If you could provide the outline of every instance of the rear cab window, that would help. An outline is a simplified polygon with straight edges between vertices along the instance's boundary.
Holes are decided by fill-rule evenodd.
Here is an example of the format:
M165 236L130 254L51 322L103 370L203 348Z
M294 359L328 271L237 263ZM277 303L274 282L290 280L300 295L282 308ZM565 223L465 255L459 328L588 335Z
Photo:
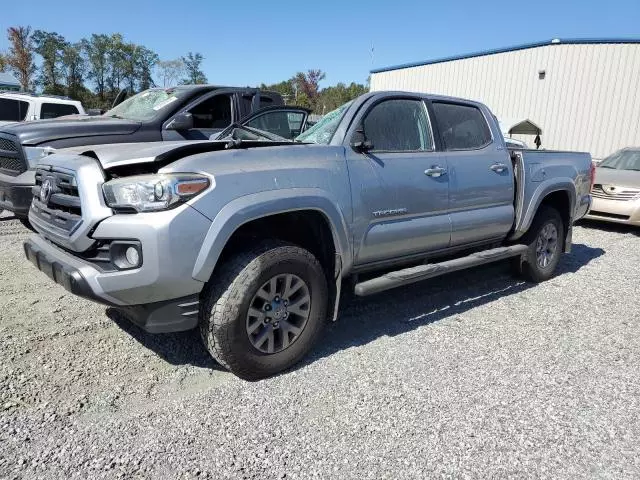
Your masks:
M438 127L443 144L445 150L465 150L480 149L491 143L492 139L491 132L483 113L476 106L436 101L432 105Z
M66 115L79 114L79 112L76 106L67 104L47 103L42 103L40 115L40 119L51 119Z
M0 121L12 121L19 122L25 120L29 109L29 102L19 100L10 98L0 98Z

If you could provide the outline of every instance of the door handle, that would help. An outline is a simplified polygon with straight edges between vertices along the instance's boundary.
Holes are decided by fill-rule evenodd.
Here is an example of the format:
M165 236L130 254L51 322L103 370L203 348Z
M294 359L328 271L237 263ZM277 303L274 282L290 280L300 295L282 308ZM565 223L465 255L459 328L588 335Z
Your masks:
M494 172L501 173L507 170L507 165L501 163L497 163L490 166L490 169L494 171Z
M430 176L436 178L446 175L447 170L446 169L436 165L424 171L425 175Z

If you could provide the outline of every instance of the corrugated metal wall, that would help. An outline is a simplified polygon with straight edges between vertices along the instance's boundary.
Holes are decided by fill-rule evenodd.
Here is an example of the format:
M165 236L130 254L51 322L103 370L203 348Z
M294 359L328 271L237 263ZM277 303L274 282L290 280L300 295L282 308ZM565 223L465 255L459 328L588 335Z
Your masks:
M640 44L559 44L444 62L371 74L371 90L399 90L425 92L462 97L481 101L490 107L499 119L530 119L542 128L542 148L587 151L595 158L601 158L624 146L640 146ZM539 79L539 70L545 70L545 79ZM531 146L534 138L521 137Z

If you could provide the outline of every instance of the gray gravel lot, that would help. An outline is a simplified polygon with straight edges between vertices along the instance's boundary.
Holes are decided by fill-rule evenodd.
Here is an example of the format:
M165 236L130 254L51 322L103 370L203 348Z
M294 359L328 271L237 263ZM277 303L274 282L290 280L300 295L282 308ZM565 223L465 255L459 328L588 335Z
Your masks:
M215 367L194 333L150 336L119 320L102 307L69 295L23 259L22 242L29 234L15 219L0 218L0 478L302 478L367 478L378 479L447 477L466 478L640 478L640 237L635 230L588 224L575 228L573 254L563 257L558 277L538 286L514 280L503 265L463 272L343 306L340 320L327 329L322 342L302 366L278 377L254 383L244 382Z

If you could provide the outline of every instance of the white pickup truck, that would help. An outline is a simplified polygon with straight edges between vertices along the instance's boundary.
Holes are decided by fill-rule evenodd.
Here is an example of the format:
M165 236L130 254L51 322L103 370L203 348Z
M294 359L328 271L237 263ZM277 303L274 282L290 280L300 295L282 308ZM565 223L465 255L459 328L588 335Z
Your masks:
M86 113L81 103L66 97L53 96L47 95L36 95L28 93L0 93L0 126L10 123L46 119L51 119L66 115L82 114Z

